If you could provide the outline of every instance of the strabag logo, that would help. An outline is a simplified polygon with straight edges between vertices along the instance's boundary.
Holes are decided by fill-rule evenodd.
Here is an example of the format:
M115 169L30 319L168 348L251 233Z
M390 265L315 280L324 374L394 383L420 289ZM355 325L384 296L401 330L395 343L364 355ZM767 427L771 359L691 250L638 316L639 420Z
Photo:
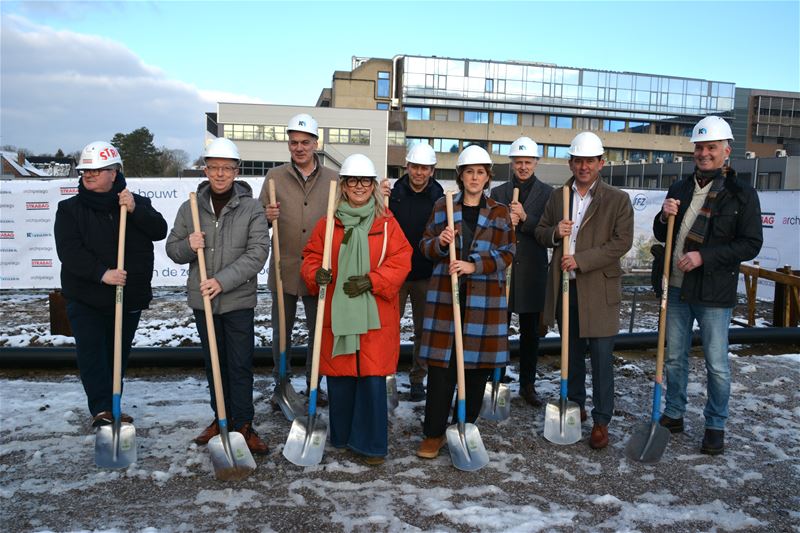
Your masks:
M48 210L49 208L49 202L26 202L26 210Z
M60 194L63 195L74 195L78 193L78 187L69 186L64 186L60 187Z
M773 228L775 221L775 212L761 212L762 228Z
M14 239L15 235L14 231L0 231L0 239Z
M31 259L31 266L34 267L42 267L49 268L53 266L53 264L52 259Z

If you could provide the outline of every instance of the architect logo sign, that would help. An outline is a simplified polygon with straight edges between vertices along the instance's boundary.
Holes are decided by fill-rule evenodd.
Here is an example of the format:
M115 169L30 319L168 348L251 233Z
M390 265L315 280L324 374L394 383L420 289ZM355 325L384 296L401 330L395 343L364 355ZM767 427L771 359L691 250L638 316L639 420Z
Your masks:
M26 202L26 210L49 210L49 202Z
M23 194L34 194L32 195L39 194L47 194L49 190L45 189L27 189L23 191Z
M67 186L64 186L60 187L60 194L63 195L74 195L78 193L78 187Z
M26 224L27 223L43 223L48 224L52 221L51 220L50 218L31 218L29 219L25 219Z
M52 259L31 259L31 266L37 268L52 268L53 264Z
M800 216L795 215L797 216L789 216L783 217L782 221L782 225L795 226L800 226Z
M47 238L52 237L52 233L42 232L29 232L26 234L28 238Z
M0 209L3 210L9 210L14 208L15 206L15 204L0 204Z
M0 247L0 253L16 253L19 251L15 248L9 247Z
M30 276L31 281L32 280L49 281L53 280L53 276Z
M15 235L14 231L0 231L0 239L15 239Z

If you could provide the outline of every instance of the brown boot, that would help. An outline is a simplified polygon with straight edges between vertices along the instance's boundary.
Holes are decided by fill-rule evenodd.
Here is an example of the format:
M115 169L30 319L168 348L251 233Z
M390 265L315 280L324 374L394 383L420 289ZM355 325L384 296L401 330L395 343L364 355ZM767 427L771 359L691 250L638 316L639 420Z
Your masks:
M201 432L194 440L195 443L199 445L205 445L215 436L220 434L218 422L216 418L212 423Z
M446 436L444 435L438 437L426 437L421 443L416 453L419 458L433 459L437 457L441 448L443 447L446 442Z
M604 448L608 445L609 441L608 432L608 426L595 423L592 429L589 443L591 448L596 449L600 449Z
M113 415L111 411L104 411L99 413L93 417L92 422L92 427L98 427L106 425L109 425L113 423ZM129 415L125 413L121 413L120 418L121 423L133 423L133 418Z
M248 422L242 425L237 431L241 433L244 437L247 445L251 453L262 455L267 454L269 450L265 441L261 439L253 429L252 424Z
M540 407L542 404L541 400L536 392L535 388L533 384L526 384L520 388L519 395L530 405L534 407Z

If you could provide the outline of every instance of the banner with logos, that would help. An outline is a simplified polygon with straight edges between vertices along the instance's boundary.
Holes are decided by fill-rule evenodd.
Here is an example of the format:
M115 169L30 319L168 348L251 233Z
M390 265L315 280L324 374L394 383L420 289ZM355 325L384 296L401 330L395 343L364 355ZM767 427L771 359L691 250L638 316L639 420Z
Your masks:
M63 180L0 180L0 288L60 288L59 264L53 236L53 226L58 202L77 193L77 179ZM763 268L776 269L787 264L800 269L800 191L760 191L764 245L757 259ZM633 247L623 260L624 269L650 269L652 260L649 250L654 240L652 233L652 221L660 209L666 194L665 190L625 190L630 195L635 217L635 233ZM126 180L131 191L151 199L153 205L164 217L171 229L179 207L204 178L131 178ZM165 254L163 241L155 243L154 286L180 286L186 283L186 266L173 263ZM759 297L771 298L773 293L772 282L760 280ZM261 189L264 177L254 178L240 178L249 183L257 197ZM266 266L259 275L259 283L266 284Z

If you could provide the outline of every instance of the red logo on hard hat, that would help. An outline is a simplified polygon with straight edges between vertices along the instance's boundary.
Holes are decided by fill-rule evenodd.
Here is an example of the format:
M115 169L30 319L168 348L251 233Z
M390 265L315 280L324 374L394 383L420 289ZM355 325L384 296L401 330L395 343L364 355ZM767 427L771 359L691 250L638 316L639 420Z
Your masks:
M99 153L99 155L102 160L106 160L110 158L117 157L118 154L116 150L112 147L108 147L103 150Z

